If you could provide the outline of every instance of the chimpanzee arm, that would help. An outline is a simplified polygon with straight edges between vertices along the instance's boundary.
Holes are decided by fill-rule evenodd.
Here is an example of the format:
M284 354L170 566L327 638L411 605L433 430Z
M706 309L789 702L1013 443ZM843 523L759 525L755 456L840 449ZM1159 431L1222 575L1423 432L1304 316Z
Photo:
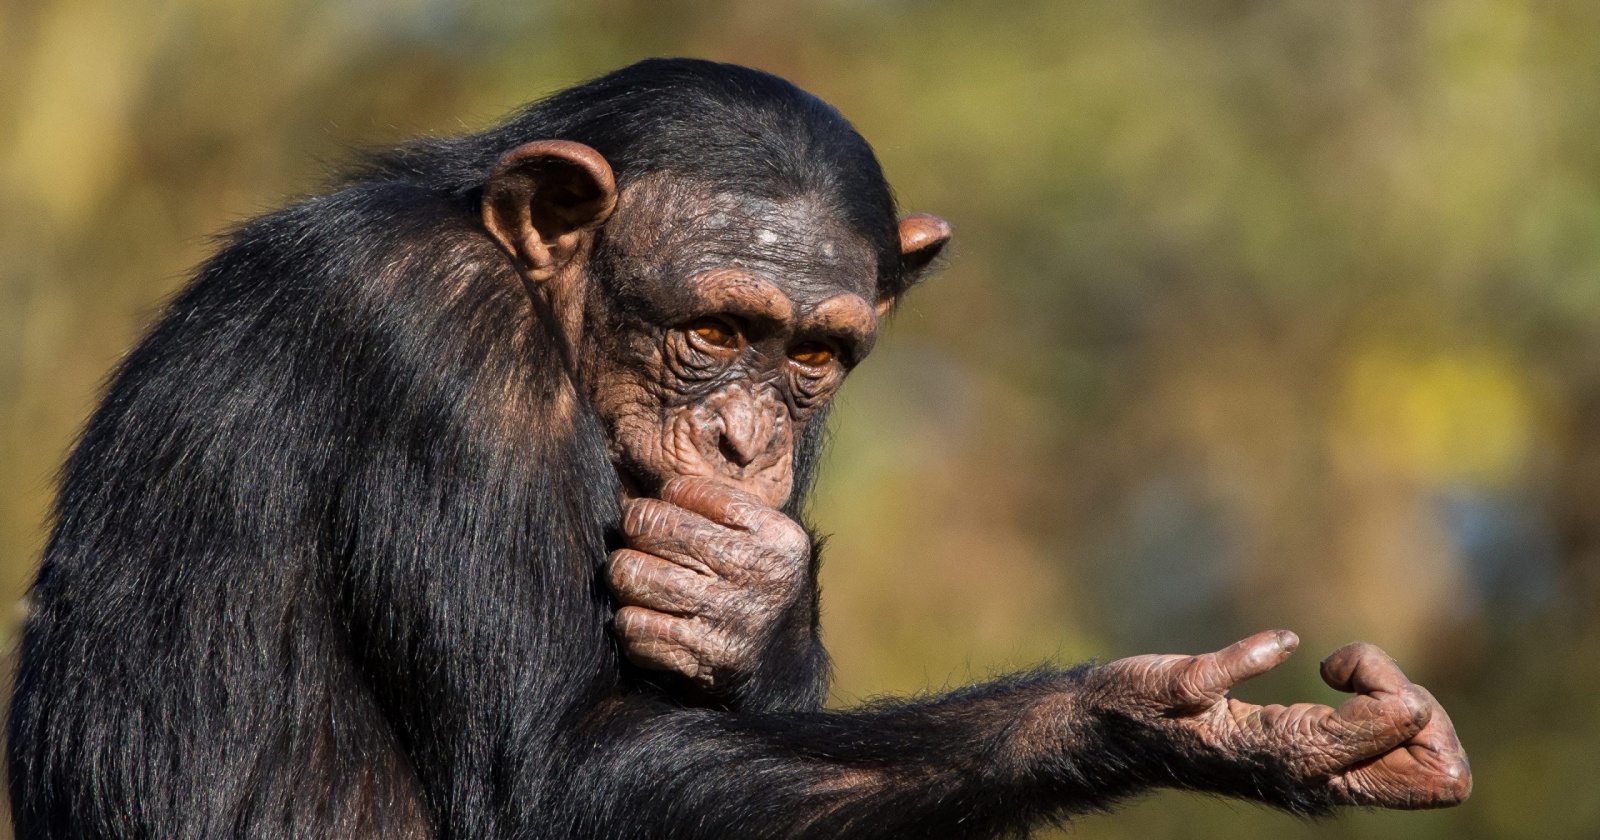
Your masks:
M646 697L619 698L593 716L566 747L578 753L572 785L547 807L559 817L557 836L720 838L724 837L977 838L1018 835L1050 818L1104 805L1144 787L1127 760L1109 760L1088 731L1070 754L1035 738L1027 723L1030 712L1080 689L1087 671L1025 675L935 699L880 705L850 712L744 714L667 708ZM648 803L650 829L640 830L638 811L618 803Z
M1337 710L1313 705L1253 707L1225 697L1227 686L1279 664L1293 648L1292 634L1266 632L1220 652L1197 657L1138 657L1104 666L1014 677L937 698L839 713L746 715L664 709L638 697L603 706L576 734L578 783L548 808L579 836L942 838L1018 836L1041 822L1098 808L1151 787L1165 786L1245 797L1300 813L1321 813L1338 804L1437 807L1460 801L1470 788L1470 776L1447 718L1425 691L1407 681L1383 654L1370 646L1347 647L1323 664L1329 683L1363 692ZM637 815L611 800L649 803L653 830L635 831L612 816Z

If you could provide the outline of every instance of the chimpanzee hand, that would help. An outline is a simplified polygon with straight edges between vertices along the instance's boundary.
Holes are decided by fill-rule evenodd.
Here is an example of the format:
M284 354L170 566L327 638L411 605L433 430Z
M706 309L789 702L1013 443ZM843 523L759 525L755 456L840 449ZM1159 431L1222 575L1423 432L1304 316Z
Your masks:
M607 576L612 590L622 607L615 616L614 629L629 660L642 667L681 673L702 689L722 692L755 671L767 646L807 590L811 547L809 536L798 523L749 494L710 478L684 477L667 482L657 499L630 499L624 506L623 528L629 547L611 553Z
M1110 663L1092 677L1098 707L1135 723L1170 750L1178 783L1203 790L1244 782L1255 795L1279 805L1317 810L1333 805L1359 805L1406 809L1447 807L1464 801L1472 787L1468 760L1446 713L1427 690L1409 681L1391 658L1372 644L1351 644L1322 661L1321 674L1330 687L1358 694L1337 708L1314 704L1256 706L1227 696L1230 687L1274 668L1288 658L1299 642L1288 630L1260 633L1217 652L1196 656L1138 656ZM1238 795L1245 792L1236 788L1216 791Z

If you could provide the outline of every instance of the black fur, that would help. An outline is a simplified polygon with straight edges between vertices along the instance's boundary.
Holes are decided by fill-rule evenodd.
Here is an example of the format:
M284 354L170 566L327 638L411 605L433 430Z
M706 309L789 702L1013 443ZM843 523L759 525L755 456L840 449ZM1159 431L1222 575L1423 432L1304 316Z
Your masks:
M726 708L691 708L672 690L624 668L606 626L613 608L597 576L620 514L602 426L585 403L556 400L569 372L511 265L477 223L479 187L500 153L528 140L557 137L591 144L611 161L622 187L655 170L711 178L731 189L778 194L817 191L882 252L881 287L898 288L893 200L869 148L834 110L778 79L746 69L693 61L649 61L560 94L481 135L422 143L372 159L336 193L306 201L238 229L121 366L64 471L54 530L34 593L10 724L10 788L20 838L408 837L531 838L987 837L1021 833L1043 819L1101 805L1148 782L1139 756L1087 732L1074 748L1036 760L1018 756L1014 725L1029 704L1080 682L1086 672L1040 672L939 697L835 713L822 711L827 664L816 636L816 599L807 599L757 677ZM822 445L819 431L798 449L796 514Z

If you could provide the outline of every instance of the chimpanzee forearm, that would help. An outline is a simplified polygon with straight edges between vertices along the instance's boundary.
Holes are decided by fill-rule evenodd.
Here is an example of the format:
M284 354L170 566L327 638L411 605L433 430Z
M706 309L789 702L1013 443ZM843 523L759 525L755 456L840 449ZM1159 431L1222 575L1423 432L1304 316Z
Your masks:
M469 613L437 613L405 593L399 561L370 562L369 566L384 595L356 616L358 626L400 627L419 646L367 661L382 693L440 816L440 836L590 838L970 838L1013 836L1051 817L1098 808L1146 786L1135 760L1078 702L1094 670L1042 671L930 699L873 705L853 711L737 711L688 707L653 690L629 688L606 673L617 666L596 659L594 673L573 672L547 655L558 637L530 638L556 628L499 626L478 617L502 614L538 589L507 588ZM569 653L601 650L599 629L573 625L559 637ZM380 533L387 548L411 544L407 521L395 520ZM461 744L507 744L491 752L462 751ZM577 586L543 591L549 599L581 593ZM493 801L492 815L469 805ZM406 715L406 708L429 708L427 716ZM440 589L434 597L453 600L460 594Z
M547 807L573 836L611 837L748 838L976 838L1019 836L1042 821L1101 807L1147 786L1119 744L1108 741L1093 716L1075 711L1073 699L1081 692L1088 669L1028 674L926 700L879 704L848 712L750 714L674 709L638 695L603 706L564 748L572 754L572 776ZM608 822L613 814L635 813L614 807L614 801L649 802L654 824L648 829Z
M796 712L820 710L826 702L831 673L831 662L818 634L809 630L797 630L791 634L779 635L768 648L772 658L760 660L756 671L734 688L723 702L729 711L753 713Z

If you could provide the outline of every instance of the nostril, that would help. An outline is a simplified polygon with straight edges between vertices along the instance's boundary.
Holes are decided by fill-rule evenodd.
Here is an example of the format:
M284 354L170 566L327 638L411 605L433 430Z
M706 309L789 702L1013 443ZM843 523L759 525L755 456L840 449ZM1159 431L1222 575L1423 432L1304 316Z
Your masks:
M737 440L731 435L725 434L721 436L719 447L721 454L730 462L740 467L745 467L754 461L757 454L757 448L748 440L743 441Z
M770 424L765 422L758 407L747 400L729 400L719 412L721 422L720 438L718 443L720 452L727 461L740 468L747 467L758 458L765 447L770 430Z

